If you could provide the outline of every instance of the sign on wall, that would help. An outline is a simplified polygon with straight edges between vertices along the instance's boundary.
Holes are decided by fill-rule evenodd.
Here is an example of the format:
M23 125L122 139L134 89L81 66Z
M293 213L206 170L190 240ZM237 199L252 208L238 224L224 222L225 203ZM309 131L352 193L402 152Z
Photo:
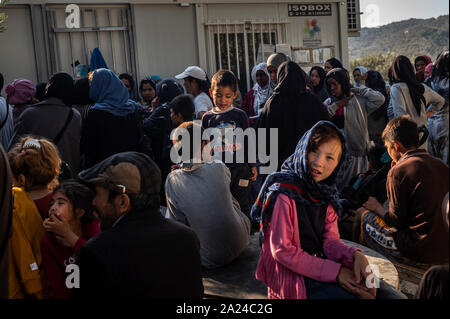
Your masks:
M323 4L289 4L288 7L288 16L291 17L300 16L298 17L311 16L331 16L332 14L332 7L331 3L327 3Z
M303 45L306 47L314 47L319 46L322 44L321 33L321 29L316 19L311 19L313 20L306 19L305 22L305 26L303 34Z

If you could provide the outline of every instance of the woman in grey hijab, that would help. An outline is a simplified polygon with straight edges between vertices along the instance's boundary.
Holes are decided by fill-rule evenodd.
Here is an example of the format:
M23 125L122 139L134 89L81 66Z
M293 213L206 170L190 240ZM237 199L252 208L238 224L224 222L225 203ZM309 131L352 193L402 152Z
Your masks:
M274 89L278 83L277 72L279 67L283 62L290 61L289 57L283 53L272 53L274 54L270 55L267 61L267 68L271 77L271 85L272 89Z

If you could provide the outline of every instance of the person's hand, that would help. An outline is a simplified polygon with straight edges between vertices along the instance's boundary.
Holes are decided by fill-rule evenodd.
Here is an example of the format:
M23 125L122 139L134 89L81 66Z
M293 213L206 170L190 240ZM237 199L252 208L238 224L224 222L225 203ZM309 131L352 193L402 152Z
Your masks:
M346 97L336 102L336 105L340 107L345 107L347 106L350 99L350 97Z
M355 279L354 274L354 272L348 268L344 266L341 266L341 268L338 274L337 279L338 284L347 291L355 295L356 289L359 286Z
M151 102L151 106L152 110L155 110L159 105L159 97L155 97Z
M368 288L366 284L366 280L370 275L374 276L373 272L369 265L369 263L365 255L361 251L356 251L353 256L354 266L354 271L355 281L365 287L362 289L358 289L364 291L363 295L368 293L370 295L374 297L376 296L376 287Z
M383 217L386 212L383 206L377 201L375 197L369 197L367 201L363 204L363 207L377 214L378 216Z
M369 292L367 288L357 283L354 276L354 272L344 266L342 266L339 272L337 279L338 284L344 289L350 293L360 298L364 299L368 299L372 298L373 300L373 295Z
M256 166L253 166L251 169L252 172L252 176L248 179L251 181L256 181L258 175L258 171Z
M56 239L61 245L72 248L73 248L80 237L73 233L68 223L56 215L53 216L44 220L43 225L44 229L49 232L53 233Z

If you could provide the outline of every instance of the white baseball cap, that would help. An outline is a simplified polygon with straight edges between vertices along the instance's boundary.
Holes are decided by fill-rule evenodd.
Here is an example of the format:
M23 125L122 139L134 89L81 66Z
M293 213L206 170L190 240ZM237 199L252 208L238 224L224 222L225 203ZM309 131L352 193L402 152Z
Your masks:
M203 81L207 79L206 76L206 74L204 70L197 66L188 66L184 72L175 76L176 79L183 79L189 77L189 76Z

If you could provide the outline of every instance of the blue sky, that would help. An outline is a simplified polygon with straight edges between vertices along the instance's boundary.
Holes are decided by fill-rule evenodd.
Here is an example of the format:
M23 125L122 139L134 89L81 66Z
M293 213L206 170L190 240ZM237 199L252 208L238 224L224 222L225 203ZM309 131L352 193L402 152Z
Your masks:
M360 0L360 4L361 12L365 12L361 17L361 27L373 27L387 24L392 22L414 18L426 18L437 17L441 15L449 14L449 5L448 0L369 0Z

